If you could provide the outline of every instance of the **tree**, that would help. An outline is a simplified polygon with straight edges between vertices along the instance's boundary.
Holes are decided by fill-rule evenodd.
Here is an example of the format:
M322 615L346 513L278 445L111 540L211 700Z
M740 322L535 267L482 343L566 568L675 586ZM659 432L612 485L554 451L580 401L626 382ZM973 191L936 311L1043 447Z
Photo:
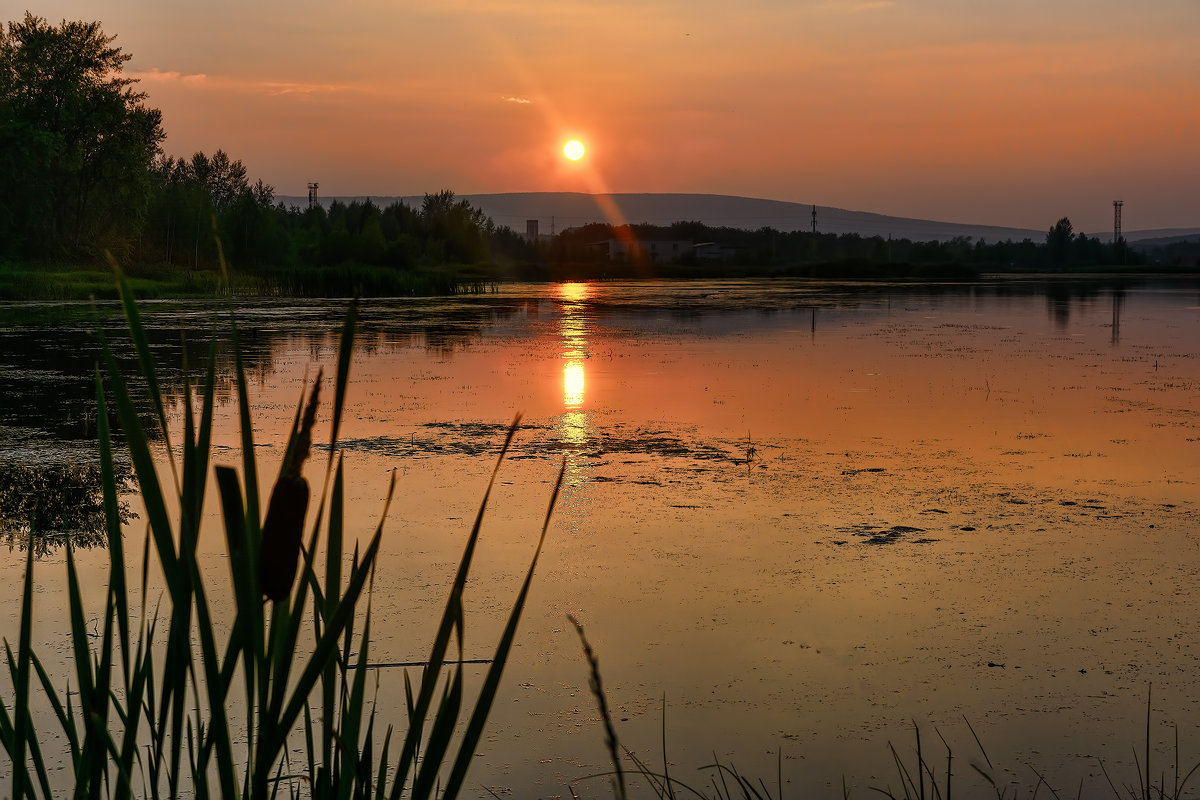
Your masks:
M1058 265L1066 265L1072 250L1073 228L1069 218L1063 217L1048 231L1046 242L1049 257L1052 263Z
M284 235L273 210L274 188L260 180L250 186L245 167L240 160L233 160L221 149L211 157L197 151L190 159L159 157L151 164L152 194L147 213L142 255L169 264L177 263L198 267L203 263L215 266L217 255L213 233L214 220L228 256L237 255L239 259L261 264L283 254L288 248L280 242Z
M202 151L194 154L191 163L191 177L204 188L210 198L214 210L219 214L227 210L241 195L250 191L246 169L240 160L231 161L223 150L218 149L210 159Z
M131 88L137 81L122 76L123 65L132 57L113 45L114 36L105 36L99 22L63 22L57 27L27 12L22 22L10 22L0 35L0 173L6 176L2 190L7 213L0 216L0 231L22 255L77 255L102 249L126 250L137 233L150 187L149 168L163 139L161 112L143 105L146 95Z

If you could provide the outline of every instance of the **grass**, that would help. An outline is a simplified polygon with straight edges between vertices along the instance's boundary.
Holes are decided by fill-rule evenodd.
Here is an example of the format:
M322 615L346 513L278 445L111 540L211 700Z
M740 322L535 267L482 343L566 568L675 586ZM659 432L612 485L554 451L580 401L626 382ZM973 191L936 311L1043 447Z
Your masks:
M20 264L8 262L0 265L0 301L27 301L36 300L61 301L99 299L119 299L121 289L112 281L112 272L107 266L66 264ZM221 274L217 272L199 272L174 269L125 277L124 285L134 296L144 299L176 297L210 297L224 294Z
M714 754L713 762L698 768L709 775L709 785L700 787L671 775L667 751L666 697L662 706L662 770L657 770L631 750L620 746L600 672L598 659L579 622L568 616L578 634L589 669L589 685L604 727L606 748L613 766L613 771L579 778L568 787L572 799L579 798L574 786L600 777L611 777L614 798L624 800L629 797L627 775L639 777L651 796L660 800L779 800L783 799L782 750L779 754L774 790L764 780L744 776L735 766L721 762ZM892 743L887 744L894 762L898 787L871 787L871 791L893 800L950 800L963 795L961 782L955 783L955 760L952 748L940 732L934 729L945 750L944 766L923 748L920 727L914 722L915 761L908 763ZM1185 773L1181 771L1178 731L1176 727L1174 761L1169 770L1160 768L1156 781L1152 768L1151 732L1152 712L1151 694L1148 688L1144 751L1141 758L1134 752L1136 782L1116 782L1101 761L1099 765L1116 800L1183 800L1197 795L1186 792L1190 782L1200 771L1199 761ZM1019 800L1022 796L1019 787L1003 780L970 722L964 719L978 749L978 758L969 762L970 769L982 782L969 789L967 797L993 796L998 800ZM1034 784L1026 796L1037 799L1040 791L1055 799L1092 797L1081 783L1074 794L1066 795L1057 791L1035 767L1030 767ZM842 798L851 797L843 776ZM631 766L625 768L621 753Z
M104 525L110 561L102 612L86 614L72 547L66 548L66 580L73 673L64 691L52 677L33 646L34 549L27 552L17 641L3 641L14 697L0 707L0 741L12 765L11 798L54 797L66 790L49 779L62 745L74 797L268 797L309 795L315 797L455 797L461 789L488 717L527 597L562 479L556 485L531 562L477 694L467 698L462 664L463 594L492 483L488 485L455 575L427 659L414 681L406 672L407 718L402 728L382 727L367 696L371 617L370 591L391 489L373 534L345 565L347 538L357 538L343 527L345 469L336 448L356 326L353 305L343 326L334 382L329 454L315 509L301 471L313 433L318 384L297 412L265 518L259 504L260 466L256 463L246 379L234 340L242 458L240 468L211 464L215 379L213 348L198 393L184 380L183 432L169 432L161 388L129 280L118 273L117 285L147 396L135 399L106 341L95 378ZM119 421L145 509L147 533L142 546L140 595L129 584L109 412ZM233 605L232 623L216 623L210 593L219 583L206 581L197 551L211 475L219 499ZM152 568L164 575L166 597L151 605L144 587ZM153 437L165 442L169 469L161 478L149 443ZM154 423L144 428L137 409L148 402ZM519 419L508 430L496 471L516 432ZM298 765L288 751L301 738L304 756ZM32 711L39 704L50 708L50 722Z
M1170 771L1161 770L1156 779L1152 772L1151 730L1152 710L1150 689L1147 693L1146 723L1143 758L1133 751L1137 782L1115 782L1101 760L1099 764L1114 797L1120 800L1182 800L1196 795L1187 793L1187 785L1200 769L1200 762L1185 773L1180 770L1178 732L1176 728L1174 762ZM889 742L900 789L874 788L876 792L893 800L953 800L953 751L940 732L935 730L945 749L945 769L940 771L937 762L926 758L922 750L920 730L914 722L915 762L909 766ZM982 779L986 787L984 791L999 800L1017 800L1021 795L1017 787L999 782L997 771L977 734L968 721L966 722L983 761L970 761L971 770ZM1073 794L1057 791L1035 767L1029 766L1034 784L1028 791L1029 797L1037 797L1040 791L1058 800L1064 797L1081 798L1095 796L1086 792L1082 781Z
M485 292L497 282L497 270L489 265L435 265L405 269L358 264L311 266L266 267L248 271L193 269L176 266L144 266L125 277L125 286L138 299L187 298L229 296L342 297L384 297L445 295ZM118 298L120 291L111 278L111 270L105 265L51 264L0 262L0 301L59 301Z

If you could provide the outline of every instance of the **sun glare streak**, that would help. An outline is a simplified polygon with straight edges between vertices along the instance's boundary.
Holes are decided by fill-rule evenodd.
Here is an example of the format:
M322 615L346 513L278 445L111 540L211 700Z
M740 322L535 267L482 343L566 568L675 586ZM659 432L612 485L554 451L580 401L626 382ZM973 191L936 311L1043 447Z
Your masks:
M570 138L574 140L576 133L585 134L586 130L580 131L563 116L553 98L546 93L536 71L529 68L527 58L493 31L477 26L476 31L482 41L496 53L501 61L506 63L516 81L524 87L523 97L536 98L537 102L530 105L542 115L548 131L559 134L570 133ZM627 225L625 217L611 196L611 192L601 172L603 158L590 157L585 160L572 161L569 171L574 180L581 180L587 192L594 195L597 203L608 222L616 228ZM587 136L582 136L590 142L595 142Z

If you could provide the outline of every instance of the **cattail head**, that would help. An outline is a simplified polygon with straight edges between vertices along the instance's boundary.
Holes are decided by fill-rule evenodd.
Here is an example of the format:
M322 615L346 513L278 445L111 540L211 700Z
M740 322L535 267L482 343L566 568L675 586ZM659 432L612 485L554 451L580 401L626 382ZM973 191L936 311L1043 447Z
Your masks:
M264 595L275 602L287 599L295 580L299 553L309 499L309 485L300 472L304 462L308 458L311 447L311 436L318 404L321 375L320 371L313 385L298 431L293 438L286 463L272 491L262 531L259 565L260 584Z

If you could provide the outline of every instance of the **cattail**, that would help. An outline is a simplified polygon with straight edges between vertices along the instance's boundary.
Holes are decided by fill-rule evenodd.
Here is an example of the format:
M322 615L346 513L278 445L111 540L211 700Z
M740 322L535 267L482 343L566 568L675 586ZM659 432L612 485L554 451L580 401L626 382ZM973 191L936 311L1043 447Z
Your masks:
M313 386L304 413L299 433L294 442L290 457L272 491L263 527L260 551L259 576L263 594L273 601L281 601L289 596L296 576L301 541L310 493L307 480L301 475L301 469L310 452L311 434L317 408L321 376L319 372Z

